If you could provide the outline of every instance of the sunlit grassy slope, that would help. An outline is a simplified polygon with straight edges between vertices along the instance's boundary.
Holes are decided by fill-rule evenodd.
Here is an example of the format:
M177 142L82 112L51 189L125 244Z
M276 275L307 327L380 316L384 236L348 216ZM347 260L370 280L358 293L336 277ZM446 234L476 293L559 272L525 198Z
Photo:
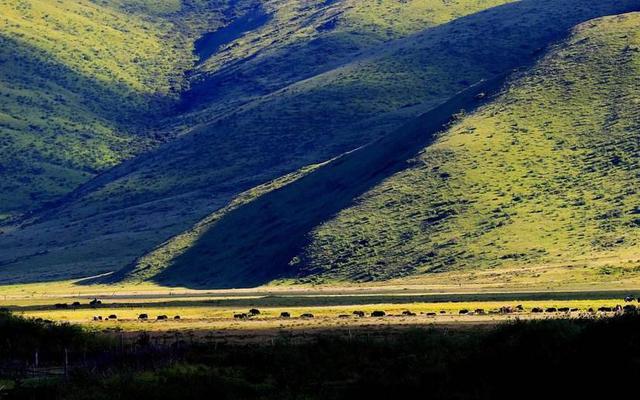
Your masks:
M37 215L25 226L6 228L0 240L1 280L39 280L88 275L119 269L227 204L240 193L311 164L322 162L376 139L483 78L491 78L526 63L573 26L588 19L638 9L637 1L604 0L596 3L580 0L466 1L334 1L303 2L276 0L259 3L270 17L264 25L223 46L219 53L204 61L193 74L192 89L183 96L183 117L171 119L165 127L179 136L176 140L103 174L59 202L59 207ZM244 9L254 9L255 4L243 4ZM131 15L145 14L141 8Z
M174 100L184 84L182 74L191 60L190 49L179 35L170 35L170 26L119 10L109 1L102 5L85 0L78 1L62 0L58 1L40 0L21 1L1 0L0 5L0 157L0 213L32 209L68 191L100 171L148 147L152 140L139 134L139 123Z
M614 279L640 272L637 250L640 240L639 146L640 130L640 84L640 13L600 19L580 25L568 40L557 46L530 72L513 80L502 96L481 110L463 118L413 161L413 165L360 198L356 206L342 211L333 219L314 230L312 243L301 256L302 271L314 274L307 279L375 280L431 272L567 263L596 268L597 273Z
M385 96L384 91L372 91L347 80L336 86L348 90L344 93L324 95L321 83L325 78L319 75L313 89L315 96L295 95L276 91L284 84L291 84L335 66L328 52L341 60L338 64L350 62L364 48L373 48L382 41L370 41L368 35L359 35L356 26L352 30L350 40L359 46L345 47L335 46L321 38L341 35L338 28L319 29L328 16L341 16L357 2L299 2L275 1L262 3L264 10L272 16L267 25L257 30L265 34L257 38L252 31L229 45L238 52L224 57L211 72L196 72L192 84L197 87L202 77L208 85L232 70L231 80L208 88L204 96L196 95L195 111L187 113L184 118L172 117L164 121L164 131L172 134L183 133L185 137L154 153L102 175L63 201L66 211L54 210L60 218L53 221L48 214L39 218L46 225L16 231L2 237L2 263L7 263L24 277L24 271L37 267L36 276L41 276L42 268L55 275L79 269L86 271L87 264L96 265L91 271L118 268L171 235L176 234L208 213L224 206L234 195L311 163L321 162L365 142L388 127L378 123L366 123L354 141L347 125L358 121L363 102L353 102L353 114L344 106L353 93L370 93L372 97ZM444 7L452 12L424 10L425 28L462 14L464 7L456 2ZM199 19L195 2L184 2L180 12L181 26L191 26ZM248 2L235 2L232 11L222 8L225 23L256 5ZM393 126L419 111L406 108L389 122ZM149 12L121 2L119 8L137 16ZM490 1L469 7L469 12L504 3L504 1ZM342 112L333 116L333 109L318 113L322 108L333 104L336 96L343 98L335 103ZM394 101L382 106L382 111L390 111L408 103ZM415 86L412 91L425 95L432 102L442 94L427 93ZM260 48L257 55L244 58L242 48ZM266 90L274 93L252 90L255 82L268 83ZM404 25L403 19L390 13L387 18L397 26ZM378 115L381 107L362 110L369 117ZM313 35L290 34L290 29L315 31ZM447 93L458 90L466 84L453 82ZM237 106L247 99L253 99L247 109ZM440 40L448 34L441 31L431 42ZM324 43L325 51L317 51L317 43ZM425 4L440 4L440 1L428 0ZM283 97L292 105L280 104ZM278 52L277 48L285 49L288 55ZM367 127L376 127L370 136ZM192 90L185 98L193 100ZM162 19L172 19L171 12ZM465 1L466 5L478 3Z
M495 269L497 273L519 267L529 275L517 278L539 283L558 276L573 284L622 279L640 273L640 258L633 254L640 238L640 196L637 185L640 120L635 110L640 98L638 83L640 60L639 13L590 21L575 28L570 37L556 46L530 71L512 78L502 94L469 116L462 115L439 139L413 159L406 170L394 175L356 200L356 204L311 231L310 244L285 265L282 257L304 242L299 226L315 219L317 198L322 204L321 187L327 190L325 209L333 206L335 189L348 195L349 190L339 188L345 183L334 174L352 174L352 185L361 184L362 175L356 169L336 167L323 178L312 179L333 164L322 167L308 179L285 186L268 199L257 200L230 213L173 240L141 260L133 276L150 278L145 268L152 271L160 282L190 282L200 285L242 284L256 278L255 284L283 274L311 282L358 281L382 280L438 272L460 272L470 278L468 271ZM362 158L353 164L369 165L363 149L350 157ZM569 272L558 275L563 266ZM456 279L448 274L448 282Z

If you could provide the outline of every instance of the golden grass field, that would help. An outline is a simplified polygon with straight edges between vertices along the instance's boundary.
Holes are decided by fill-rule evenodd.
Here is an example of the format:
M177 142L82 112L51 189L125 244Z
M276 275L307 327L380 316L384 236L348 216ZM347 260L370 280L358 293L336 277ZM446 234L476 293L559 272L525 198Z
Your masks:
M612 285L600 291L571 290L557 291L541 290L519 291L498 291L489 286L481 288L468 287L416 285L352 286L269 286L252 289L244 289L199 291L183 288L167 288L148 283L132 285L82 285L72 281L6 286L0 288L0 305L26 317L78 324L92 330L130 335L145 332L153 334L158 340L176 335L188 335L204 338L217 338L246 340L285 334L300 336L321 331L339 331L350 334L352 330L372 330L440 326L452 327L485 326L518 319L549 318L605 317L615 314L611 312L597 312L599 307L625 306L624 296L636 294L630 287ZM546 308L571 308L572 312L554 312L532 313L533 307ZM245 319L235 319L233 314L246 313L252 308L260 309L260 315ZM522 305L523 310L512 313L499 313L500 307L513 307ZM385 311L386 317L371 317L370 313L377 310ZM103 303L93 309L88 303L95 297ZM362 318L352 315L355 310L366 312L366 317ZM148 321L137 320L141 313L149 314ZM280 312L289 312L292 318L280 318ZM156 321L158 315L167 315L168 321ZM68 309L55 308L58 303L68 304ZM314 318L300 318L305 313L313 314ZM403 311L411 311L415 316L402 315ZM118 319L104 320L113 313ZM94 322L94 316L101 316L103 320ZM460 310L468 310L470 314L460 314ZM485 313L475 313L476 309L482 309ZM75 302L79 302L80 306L70 307ZM172 319L178 314L179 320Z

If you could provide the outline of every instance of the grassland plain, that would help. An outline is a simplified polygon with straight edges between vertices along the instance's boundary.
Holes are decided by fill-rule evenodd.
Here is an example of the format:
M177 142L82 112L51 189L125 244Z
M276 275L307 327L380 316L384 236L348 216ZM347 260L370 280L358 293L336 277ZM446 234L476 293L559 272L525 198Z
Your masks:
M422 326L441 325L449 326L490 325L517 319L542 319L587 317L592 318L611 316L613 312L598 312L603 307L611 309L619 305L629 305L623 298L635 292L627 290L614 290L594 292L482 292L457 293L414 291L355 287L350 290L342 288L307 288L303 290L276 288L265 288L254 290L212 291L197 291L180 288L171 289L148 285L94 286L74 286L73 282L59 283L4 287L0 306L24 317L72 323L97 331L116 332L155 332L159 335L170 335L177 331L224 340L264 340L285 332L298 336L322 330L367 329L378 326L400 329ZM234 319L235 314L246 313L253 308L258 308L261 314L245 320ZM377 309L386 312L386 317L369 317ZM97 306L90 306L89 301L98 297L102 303ZM354 315L352 311L362 311L367 315L363 318ZM148 314L149 320L139 320L139 314ZM169 320L157 321L159 315L167 315ZM288 312L292 318L281 318L281 312ZM533 313L534 308L542 308L545 312ZM311 314L314 318L300 318L304 314ZM94 321L95 316L103 317L100 321ZM513 310L509 312L499 312L505 308ZM404 315L408 310L414 315Z
M243 105L209 99L214 105L205 109L203 123L194 127L191 119L200 112L198 107L177 123L186 123L181 137L155 151L109 171L63 200L59 208L38 216L35 222L18 228L9 228L1 240L4 280L57 279L114 270L226 205L239 193L308 165L327 160L379 137L480 79L504 72L535 56L545 46L576 24L594 17L637 9L636 2L600 2L595 5L576 0L557 2L532 0L505 4L478 3L489 9L468 15L457 11L448 14L455 20L445 23L437 18L425 18L427 28L409 36L364 49L356 49L342 61L309 70L301 69L299 75L279 81L289 86L257 88L258 97ZM234 69L237 63L227 63L224 68L201 74L213 89L217 78L227 87L239 87L254 75ZM270 75L290 64L277 64L272 67L258 63L254 72L266 82L271 82ZM261 51L240 63L277 58L277 54ZM339 19L322 32L322 38L340 30L343 19ZM323 3L323 12L312 14L319 19L343 2ZM280 16L273 16L260 32L277 27ZM399 24L403 22L394 11L386 20ZM229 46L233 47L246 45L247 34ZM358 14L345 12L340 17L358 21ZM405 35L414 28L399 28L393 35ZM301 59L284 57L293 65L304 64ZM451 7L459 7L462 2L452 2ZM266 9L277 3L264 3ZM224 71L236 71L227 77Z
M318 188L327 187L322 199L335 202L327 193L335 189L348 195L335 175L353 176L353 181L362 182L360 174L327 164L305 177L278 190L269 201L258 199L177 238L139 261L138 267L151 273L169 267L156 278L160 281L185 283L194 267L198 273L191 284L241 284L231 278L239 274L245 279L289 273L310 282L371 281L418 275L431 282L455 280L466 282L493 280L496 285L581 285L600 284L604 281L627 281L637 279L640 263L637 254L637 173L637 132L640 127L634 111L637 101L638 13L587 22L574 29L571 37L554 47L531 71L513 77L502 94L471 115L461 115L439 139L410 162L410 167L387 180L358 200L356 206L340 212L337 217L314 230L311 243L303 253L291 254L305 233L297 228L305 218L317 218L307 194ZM363 149L349 155L365 166L368 152ZM389 136L405 144L407 137L397 134ZM427 277L424 272L452 272ZM326 178L312 179L327 169ZM256 243L251 251L246 243Z

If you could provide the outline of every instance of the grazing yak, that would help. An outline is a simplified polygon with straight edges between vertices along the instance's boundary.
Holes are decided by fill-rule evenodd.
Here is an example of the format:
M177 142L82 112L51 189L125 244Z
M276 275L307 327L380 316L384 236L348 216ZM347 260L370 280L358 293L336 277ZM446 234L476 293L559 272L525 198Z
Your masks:
M383 311L381 311L375 310L377 311L373 311L371 314L372 317L383 317L387 314Z
M477 314L479 315L483 315L485 314L485 310L480 308L479 308L474 311L476 315Z
M406 310L402 312L402 315L407 316L416 316L416 314L415 313L408 310Z
M281 312L280 314L280 318L290 318L290 316L291 316L289 312Z
M257 309L253 308L249 310L248 315L251 316L260 315L260 311Z
M436 313L434 312L429 312L425 314L429 317L433 317L436 316Z
M180 320L181 318L181 316L180 315L176 315L172 318L175 320Z
M542 308L538 307L535 307L531 309L532 313L542 313L544 310Z
M167 320L168 320L168 316L166 315L158 315L156 319L160 321Z
M545 311L549 313L553 313L557 312L557 308L553 307L550 307L545 310Z
M244 313L237 313L239 314L234 314L234 319L244 319L248 318L248 314Z
M148 318L148 314L144 313L142 315L141 313L138 317L139 320L147 320Z
M112 314L107 317L110 319L117 319L117 315L113 314Z
M635 297L631 295L627 296L624 299L625 302L633 302L635 299ZM639 296L638 301L640 301L640 297Z
M305 313L300 316L302 318L314 318L314 315L310 313Z
M58 303L53 306L57 309L67 309L68 307L69 306L65 303Z
M356 315L358 317L363 317L365 316L365 312L357 310L355 311L353 311L353 315Z
M465 309L461 309L460 311L459 309L459 314L464 315L469 313L469 310Z
M101 321L102 319L102 317L100 316L94 316L93 319L95 321Z
M634 313L637 311L637 307L635 305L629 304L630 305L626 305L623 307L623 311L626 313Z

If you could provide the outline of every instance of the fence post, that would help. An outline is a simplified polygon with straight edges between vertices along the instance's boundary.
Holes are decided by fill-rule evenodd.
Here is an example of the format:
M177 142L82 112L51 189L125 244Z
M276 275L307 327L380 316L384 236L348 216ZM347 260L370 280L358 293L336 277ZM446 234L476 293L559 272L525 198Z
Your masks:
M64 374L66 380L68 377L68 350L65 346L64 351Z

